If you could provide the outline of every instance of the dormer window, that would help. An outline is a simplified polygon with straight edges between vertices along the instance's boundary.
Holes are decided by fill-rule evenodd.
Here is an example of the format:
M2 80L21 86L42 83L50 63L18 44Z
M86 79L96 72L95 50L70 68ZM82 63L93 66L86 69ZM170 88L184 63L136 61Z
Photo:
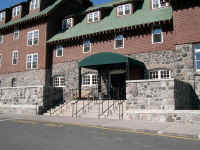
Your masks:
M21 7L21 6L16 6L18 7L14 7L13 10L12 15L13 13L13 17L19 16L20 15Z
M131 13L132 5L130 4L124 4L126 5L121 5L117 7L117 16L130 15Z
M152 0L152 8L154 9L161 8L168 7L169 3L168 0Z
M1 12L0 15L0 21L6 20L5 19L5 12Z
M62 22L62 31L64 31L72 27L73 25L73 18L67 18L69 19L64 19Z
M96 12L89 13L87 16L87 21L88 23L97 22L100 20L100 11L94 11Z
M39 8L39 0L31 0L30 5L30 10L33 10Z

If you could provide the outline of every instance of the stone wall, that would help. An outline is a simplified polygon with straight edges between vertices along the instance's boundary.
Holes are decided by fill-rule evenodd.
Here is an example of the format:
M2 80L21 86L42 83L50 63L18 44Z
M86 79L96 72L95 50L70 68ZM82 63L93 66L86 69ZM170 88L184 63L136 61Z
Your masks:
M167 80L139 80L127 81L126 87L127 97L126 95L127 101L127 106L126 110L199 110L200 108L200 102L192 87L189 83L174 79L169 79Z
M44 86L45 84L45 74L46 74L45 70L32 70L34 71L20 72L5 74L1 74L0 77L1 84L0 87L11 87L12 83L12 79L15 78L16 80L16 84L17 88L19 86L42 86L40 85Z
M200 126L200 111L182 110L130 110L125 113L125 118L123 119L130 120L141 120L157 122L170 122L187 123L192 123L199 124Z
M127 100L126 104L127 110L145 109L168 110L173 110L175 109L174 92L174 80L141 80L133 81L135 80L131 81L127 81L126 86L126 96Z
M59 102L62 101L63 94L62 89L56 88L47 87L39 86L34 86L30 87L26 87L6 88L1 88L0 91L0 112L7 113L23 114L23 113L27 115L28 114L35 114L39 113L40 109L49 108L49 107L54 105Z

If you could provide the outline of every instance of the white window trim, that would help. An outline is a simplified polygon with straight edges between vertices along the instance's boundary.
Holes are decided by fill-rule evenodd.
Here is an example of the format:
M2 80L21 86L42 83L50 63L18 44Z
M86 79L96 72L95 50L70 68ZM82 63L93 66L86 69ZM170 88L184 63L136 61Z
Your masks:
M56 87L65 87L65 85L63 85L61 85L61 78L63 78L64 80L65 81L65 78L64 76L60 75L61 76L57 76L53 77L53 86ZM55 79L58 78L59 78L59 85L55 85ZM65 83L64 81L64 84L65 84Z
M20 31L19 30L15 30L13 34L13 40L18 40L20 35ZM19 37L15 38L15 33L18 32L18 36Z
M89 40L88 40L84 41L83 42L83 53L90 53L92 51L91 46L91 41ZM84 42L85 42L88 41L90 41L90 50L87 52L84 51L85 45L84 47Z
M74 22L73 18L66 18L68 19L63 19L62 22L62 31L67 30L73 27ZM68 22L66 23L71 22L70 27L68 28L66 28L66 25L64 29L64 23L66 22ZM70 20L72 21L69 21Z
M19 51L18 50L14 50L13 52L12 50L12 65L17 65L18 63L19 55ZM15 64L13 64L14 57L14 53L16 53L17 51L17 63Z
M27 46L30 46L39 45L40 35L39 30L32 30L32 31L27 32ZM29 33L33 32L31 33L33 33L32 36L32 45L28 45L28 37ZM38 43L36 44L34 44L34 33L37 31L38 31Z
M38 64L39 60L38 53L33 53L31 54L27 54L26 58L26 70L33 70L38 69ZM33 68L33 56L36 55L37 55L37 67L35 68ZM32 56L31 68L29 68L27 67L28 65L27 66L28 56Z
M154 28L156 27L152 28L152 44L162 44L164 41L163 32L162 28ZM161 42L154 42L154 39L153 34L154 36L153 31L155 29L161 29Z
M15 17L19 16L21 12L21 6L17 6L13 8L12 11L12 16ZM19 14L16 13L19 12Z
M57 46L56 49L56 57L63 57L63 46ZM58 48L62 48L62 55L60 56L58 56L58 51L57 53L58 49Z
M34 10L40 7L40 0L36 0L34 1L35 3L33 3L33 0L31 0L30 4L29 8L30 7L29 9L32 10ZM35 5L36 1L38 2L38 5L37 6ZM31 7L33 4L34 7L33 8Z
M4 11L0 13L0 22L4 21L6 16L5 17L6 13L5 11Z
M99 22L100 20L100 11L94 11L96 12L91 12L87 14L87 22L88 24L91 23ZM95 18L95 13L99 14L98 15L98 20L96 22L94 18ZM92 21L90 23L89 20L89 15L92 15Z
M155 0L151 0L152 5L152 9L157 9L164 8L169 6L169 4L170 3L166 2L166 6L165 7L161 6L160 0L158 0L159 5L158 8L154 8L154 7L153 3L154 5L153 1Z
M165 80L172 79L172 71L168 69L156 69L154 70L150 70L149 73L149 79L152 80ZM169 78L161 78L161 71L169 71ZM158 78L154 79L150 79L150 73L152 72L158 72Z
M1 59L0 60L0 65L2 65L3 61L3 54L0 54Z
M83 75L82 76L82 81L81 86L84 87L93 87L98 85L98 75L94 73L87 73ZM90 76L90 84L83 84L83 76L85 75ZM97 84L93 84L92 81L92 77L93 75L97 76Z
M196 49L195 47L195 51L194 49L195 52L194 56L195 54L194 59L195 63L193 64L195 64L195 68L196 72L200 72L200 69L197 69L196 58L196 53L200 53L200 49Z
M0 44L3 44L4 42L4 35L0 35L2 39L2 41L0 41Z
M124 39L124 36L122 35L123 36L123 46L122 47L119 47L118 48L116 47L116 38L117 36L115 36L115 38L114 38L114 49L123 49L125 47L125 39ZM118 35L119 36L119 35Z
M132 4L128 3L129 4L125 4L117 6L117 15L118 17L122 16L131 15L133 10L133 8ZM125 14L126 9L126 5L129 5L130 7L130 13L129 14ZM122 7L123 13L122 15L119 15L119 7Z

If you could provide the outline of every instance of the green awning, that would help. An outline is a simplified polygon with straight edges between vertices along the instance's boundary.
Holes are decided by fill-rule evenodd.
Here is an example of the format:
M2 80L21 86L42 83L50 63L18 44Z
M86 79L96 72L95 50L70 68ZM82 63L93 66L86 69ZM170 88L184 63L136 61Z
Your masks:
M131 65L135 65L143 67L145 66L144 63L138 61L134 59L117 53L107 52L101 52L103 53L99 53L89 56L81 61L79 64L79 67L92 68L97 67L103 65L118 64L125 63L129 62Z

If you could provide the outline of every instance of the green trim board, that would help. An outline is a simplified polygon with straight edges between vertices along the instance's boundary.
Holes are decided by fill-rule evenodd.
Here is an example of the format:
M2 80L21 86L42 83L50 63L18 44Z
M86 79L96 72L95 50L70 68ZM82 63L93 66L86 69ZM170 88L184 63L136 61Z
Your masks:
M66 32L59 33L54 36L49 40L46 42L49 43L62 40L71 39L77 37L81 37L81 36L93 34L111 30L140 25L163 21L171 20L173 15L172 14L172 9L171 7L167 8L163 8L155 10L150 9L150 4L149 0L144 0L142 6L135 11L132 15L123 16L119 17L116 16L116 7L112 8L112 9L109 15L103 18L97 23L92 23L88 24L86 23L87 17L85 14L85 18L80 22L70 29L65 31ZM119 0L116 2L120 2ZM103 7L102 5L99 6Z
M100 53L99 53L89 56L81 61L79 63L79 67L92 68L98 68L98 66L113 64L130 63L132 65L140 66L142 67L146 67L143 65L145 64L134 59L117 53L107 52L102 52Z
M53 10L65 0L56 0L54 3L43 10L37 13L31 15L27 15L20 19L18 19L14 21L10 21L5 24L1 25L0 24L0 29L1 29L17 24L27 21L31 20L32 19L41 17L45 15L46 15Z

